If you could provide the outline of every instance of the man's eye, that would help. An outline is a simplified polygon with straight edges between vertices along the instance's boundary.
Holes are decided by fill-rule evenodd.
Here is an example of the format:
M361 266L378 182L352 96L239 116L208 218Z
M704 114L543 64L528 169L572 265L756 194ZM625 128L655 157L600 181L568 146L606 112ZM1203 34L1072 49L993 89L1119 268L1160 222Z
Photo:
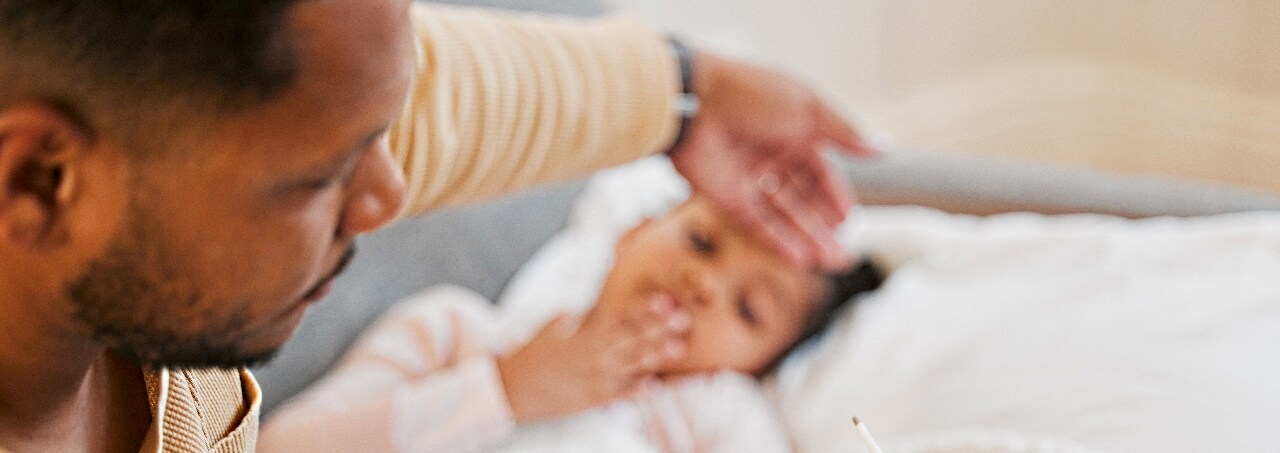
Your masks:
M313 191L318 191L325 190L335 185L335 184L342 179L338 177L329 177L329 178L306 180L299 183L298 187L304 190Z
M307 181L302 184L301 187L311 190L321 190L331 186L332 180L325 179L327 180L319 180Z
M716 251L716 244L705 234L699 231L690 229L688 235L690 245L694 251L700 254L709 256L714 254Z
M751 305L746 297L740 297L738 301L738 312L739 316L743 321L752 326L756 326L759 321Z

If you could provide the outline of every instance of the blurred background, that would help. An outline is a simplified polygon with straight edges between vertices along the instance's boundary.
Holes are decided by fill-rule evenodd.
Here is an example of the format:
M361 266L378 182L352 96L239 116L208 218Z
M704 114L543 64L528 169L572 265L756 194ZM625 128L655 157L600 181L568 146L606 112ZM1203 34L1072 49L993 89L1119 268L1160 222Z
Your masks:
M871 132L885 136L903 148L966 153L1134 175L1159 176L1222 184L1280 194L1280 0L1251 0L606 0L606 7L674 32L689 42L781 69L807 80Z

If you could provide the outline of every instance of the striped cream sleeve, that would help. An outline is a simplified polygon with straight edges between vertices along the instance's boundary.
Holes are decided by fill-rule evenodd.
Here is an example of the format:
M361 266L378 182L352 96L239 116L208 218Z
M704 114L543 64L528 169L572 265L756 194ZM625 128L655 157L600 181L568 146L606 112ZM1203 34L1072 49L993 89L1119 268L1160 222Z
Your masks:
M404 113L391 130L391 146L406 175L408 195L404 213L411 215L460 203L481 201L534 185L566 180L664 150L674 140L679 120L669 105L680 88L677 64L663 36L643 25L622 19L570 19L496 12L448 6L414 4L412 10L418 53L413 85Z

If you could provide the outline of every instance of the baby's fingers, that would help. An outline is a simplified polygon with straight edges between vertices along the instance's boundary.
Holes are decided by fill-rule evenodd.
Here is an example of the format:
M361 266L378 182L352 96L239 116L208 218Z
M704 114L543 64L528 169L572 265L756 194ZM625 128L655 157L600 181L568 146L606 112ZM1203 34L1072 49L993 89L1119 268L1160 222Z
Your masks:
M691 320L687 312L677 306L674 300L670 296L660 295L653 295L647 303L623 316L623 335L637 335L649 338L666 335L682 335L690 328Z
M653 375L643 375L635 378L629 383L626 389L622 393L622 398L634 398L646 393L651 392L660 386L660 379Z
M617 366L616 370L622 375L636 375L657 373L663 371L673 362L680 359L685 354L685 345L683 339L677 336L663 335L659 336L651 336L637 337L613 350L614 362Z

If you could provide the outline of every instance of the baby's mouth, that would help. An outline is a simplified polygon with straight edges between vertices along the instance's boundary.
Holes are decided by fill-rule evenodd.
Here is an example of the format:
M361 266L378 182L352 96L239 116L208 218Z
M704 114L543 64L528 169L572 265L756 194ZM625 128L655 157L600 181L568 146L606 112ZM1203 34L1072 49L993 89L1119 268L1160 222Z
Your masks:
M688 328L692 321L692 315L689 304L692 299L680 292L660 289L651 293L654 300L662 300L666 302L660 309L665 313L677 313L682 314L685 319L680 323L685 325L681 328L685 329L684 336L688 335Z
M676 310L683 310L687 309L687 298L682 296L682 292L669 290L660 287L650 292L650 301L661 301L662 304L661 309L665 311Z

